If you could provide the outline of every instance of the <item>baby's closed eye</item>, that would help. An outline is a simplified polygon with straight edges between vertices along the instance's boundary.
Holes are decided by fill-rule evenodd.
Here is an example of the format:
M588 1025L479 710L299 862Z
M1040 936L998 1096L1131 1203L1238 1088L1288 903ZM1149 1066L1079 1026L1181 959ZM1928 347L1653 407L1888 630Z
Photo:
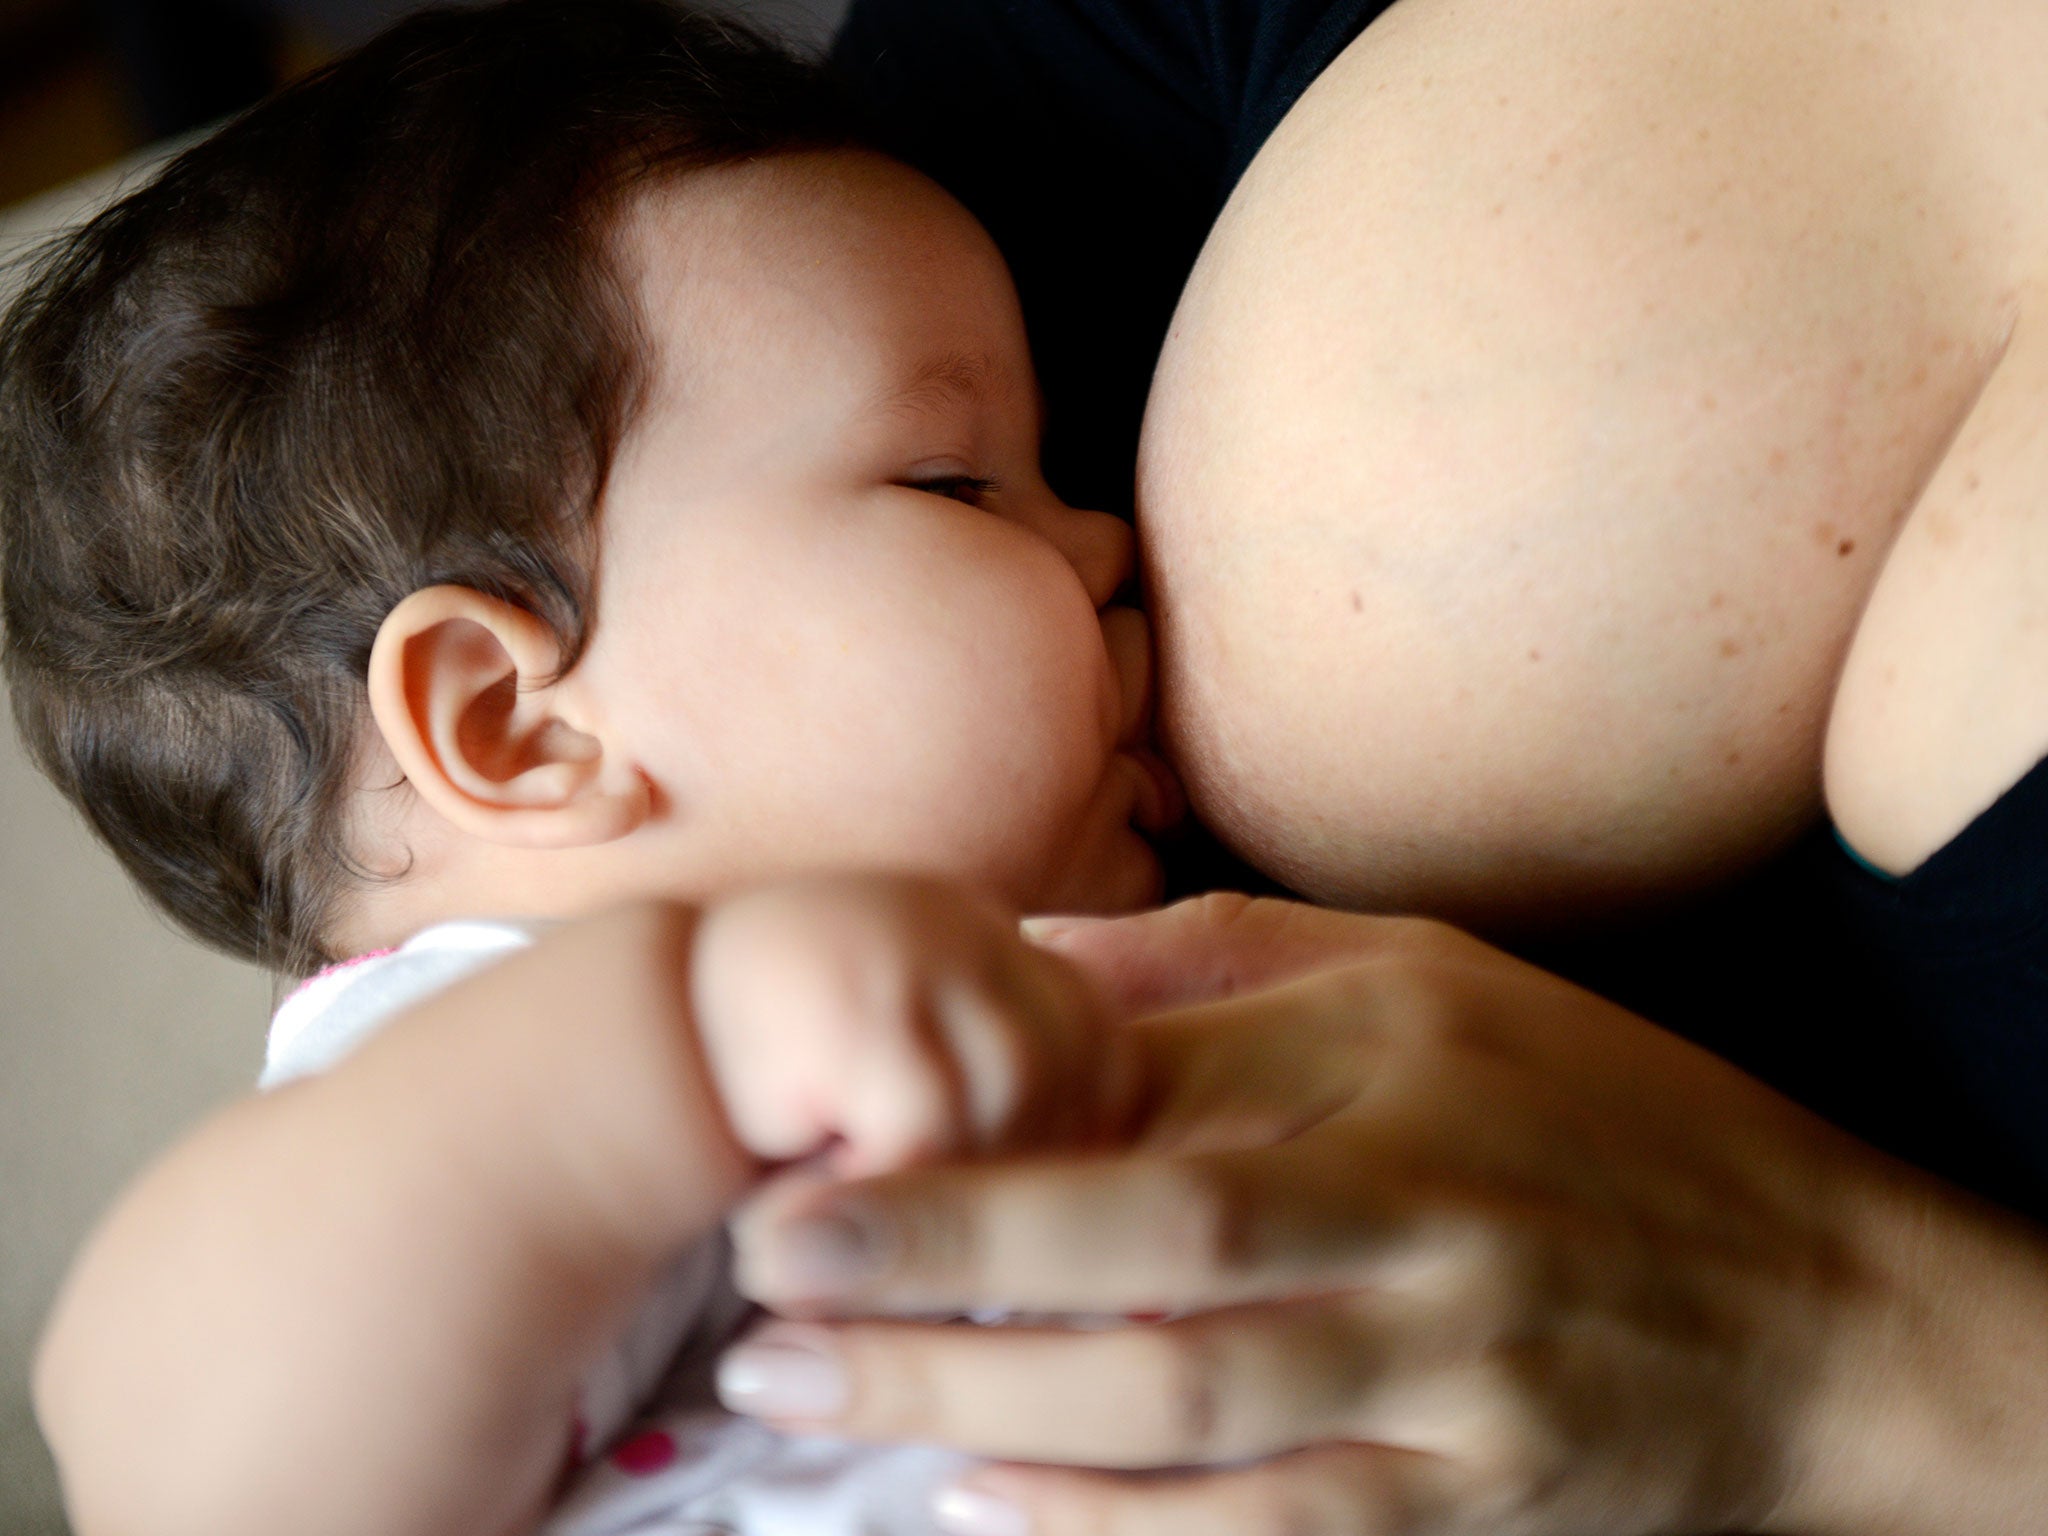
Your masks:
M980 508L988 498L1001 489L1000 482L996 478L963 474L946 475L916 478L905 482L910 488L961 502Z

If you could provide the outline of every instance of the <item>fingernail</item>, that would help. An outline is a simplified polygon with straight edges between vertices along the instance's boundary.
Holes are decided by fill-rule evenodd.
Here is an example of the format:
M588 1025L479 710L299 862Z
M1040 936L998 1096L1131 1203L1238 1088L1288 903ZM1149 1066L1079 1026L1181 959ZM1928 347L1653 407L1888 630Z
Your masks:
M757 1416L814 1419L833 1419L845 1410L849 1394L845 1371L830 1350L791 1338L761 1339L733 1350L720 1361L716 1375L716 1391L722 1404L735 1412Z
M933 1498L932 1512L936 1525L953 1536L1030 1536L1030 1522L1024 1511L1015 1505L975 1489L956 1486L940 1490Z
M760 1266L777 1295L789 1299L825 1298L844 1294L880 1273L886 1261L887 1236L879 1220L838 1211L799 1218L765 1234L765 1260Z
M1043 915L1022 918L1019 923L1020 932L1027 940L1037 943L1053 942L1080 930L1104 922L1103 918L1081 915Z

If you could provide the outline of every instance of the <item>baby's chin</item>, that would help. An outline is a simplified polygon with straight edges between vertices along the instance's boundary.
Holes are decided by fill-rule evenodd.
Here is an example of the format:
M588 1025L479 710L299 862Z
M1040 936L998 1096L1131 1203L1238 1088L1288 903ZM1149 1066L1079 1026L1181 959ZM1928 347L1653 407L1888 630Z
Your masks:
M1124 867L1123 879L1113 889L1104 891L1102 903L1094 910L1108 912L1128 912L1158 905L1164 892L1164 872L1160 857L1149 841L1134 829L1126 827L1122 838L1132 847L1132 857Z
M1043 883L1017 904L1025 914L1119 914L1157 905L1165 889L1161 859L1141 835L1127 827L1114 837L1114 846L1101 851L1105 855L1086 871L1070 869Z
M1117 756L1105 785L1106 793L1048 854L1049 863L1038 880L1027 883L1017 902L1025 912L1112 914L1158 905L1164 890L1163 863L1141 827L1167 830L1178 817L1177 790L1167 769L1125 753Z

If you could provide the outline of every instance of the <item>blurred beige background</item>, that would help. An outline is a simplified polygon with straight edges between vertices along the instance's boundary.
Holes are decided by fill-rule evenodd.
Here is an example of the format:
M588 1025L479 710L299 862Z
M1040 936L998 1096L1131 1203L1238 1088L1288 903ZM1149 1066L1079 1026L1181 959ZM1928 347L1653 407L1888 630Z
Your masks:
M24 760L8 719L0 734L0 1531L9 1536L56 1536L65 1529L57 1508L55 1478L27 1407L26 1380L32 1345L63 1268L96 1214L141 1163L211 1106L248 1085L259 1063L270 983L260 972L204 952L147 912L75 814ZM110 182L102 179L0 214L0 265L34 232L65 220Z
M145 908L75 814L25 761L8 718L0 726L0 1536L64 1536L55 1475L28 1408L27 1379L33 1344L68 1260L100 1211L142 1164L215 1105L247 1088L259 1066L271 984L263 973L202 951ZM147 154L0 211L0 307L11 293L7 263L38 237L87 213L129 177L146 174L156 156ZM727 0L792 36L822 38L843 9L844 0ZM63 154L97 152L71 127L71 96L58 112L39 112L62 152L39 163L66 166ZM0 131L0 159L25 176L28 138ZM81 99L97 88L88 80L66 91Z
M0 1530L12 1536L53 1536L64 1529L56 1510L54 1478L27 1407L26 1376L32 1343L64 1265L96 1213L143 1160L214 1103L248 1084L258 1063L269 991L266 977L203 952L166 929L130 895L112 861L92 843L70 811L24 764L10 737L0 756L0 1036Z

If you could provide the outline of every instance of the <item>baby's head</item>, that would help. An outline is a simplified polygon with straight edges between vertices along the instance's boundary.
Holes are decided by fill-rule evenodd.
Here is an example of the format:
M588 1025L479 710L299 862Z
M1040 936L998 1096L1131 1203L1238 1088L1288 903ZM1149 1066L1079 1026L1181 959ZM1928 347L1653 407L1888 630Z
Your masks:
M1140 753L1148 665L1142 623L1108 604L1132 563L1124 525L1059 503L1039 474L1037 391L1008 274L972 217L918 174L862 148L821 76L733 27L650 0L521 0L416 19L221 132L46 258L0 333L0 501L7 678L28 746L154 898L206 941L293 970L456 914L562 915L633 894L695 895L799 868L910 868L987 884L1022 906L1116 908L1152 897L1158 868L1130 822L1163 820L1172 789Z

